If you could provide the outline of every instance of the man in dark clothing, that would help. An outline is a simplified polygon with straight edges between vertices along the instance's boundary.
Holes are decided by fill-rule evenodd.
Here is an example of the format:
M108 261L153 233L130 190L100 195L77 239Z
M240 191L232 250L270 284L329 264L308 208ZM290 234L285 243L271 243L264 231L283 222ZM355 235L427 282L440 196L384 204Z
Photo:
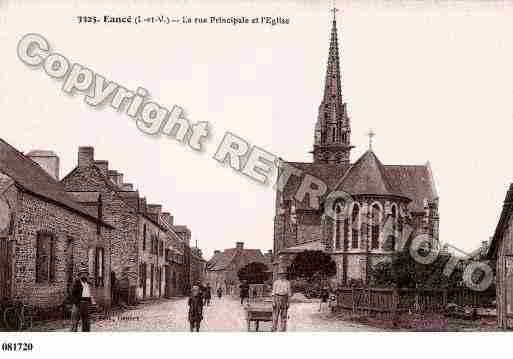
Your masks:
M211 305L210 304L211 297L212 293L212 289L209 282L208 284L207 282L206 288L205 286L204 297L205 303L203 303L207 306Z
M89 274L87 269L84 268L79 271L78 276L74 283L71 294L73 306L72 313L72 331L78 331L78 324L81 319L82 323L82 332L89 332L90 330L89 307L92 302L94 305L94 300L92 296L92 287L89 282L88 277Z
M241 305L244 303L244 299L247 299L249 296L249 290L250 288L248 283L244 280L240 286L239 289L240 289L240 293Z
M189 311L188 316L189 321L190 325L190 332L194 331L199 332L201 322L203 318L203 298L200 287L196 285L191 288L191 295L188 300Z

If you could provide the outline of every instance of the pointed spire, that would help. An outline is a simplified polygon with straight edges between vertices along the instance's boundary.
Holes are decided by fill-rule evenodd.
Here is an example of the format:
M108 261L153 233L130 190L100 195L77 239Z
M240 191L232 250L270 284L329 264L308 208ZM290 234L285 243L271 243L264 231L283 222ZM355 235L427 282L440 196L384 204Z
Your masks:
M350 159L349 157L352 146L350 144L350 128L349 119L346 112L346 105L342 99L342 91L340 65L336 15L338 9L335 7L330 10L333 14L328 57L323 98L319 108L317 123L315 127L314 146L313 152L314 156L314 162L323 163L349 163Z
M342 103L341 87L340 64L338 42L337 30L336 13L338 9L334 7L331 11L333 12L333 16L331 33L330 40L328 59L325 82L324 100L327 101L330 99L336 98L337 102Z

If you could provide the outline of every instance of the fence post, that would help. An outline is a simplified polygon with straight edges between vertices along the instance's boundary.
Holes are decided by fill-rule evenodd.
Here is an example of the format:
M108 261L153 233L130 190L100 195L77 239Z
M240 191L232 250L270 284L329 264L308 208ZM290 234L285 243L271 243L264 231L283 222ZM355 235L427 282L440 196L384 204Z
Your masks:
M355 292L355 288L353 287L351 287L351 291L352 305L352 310L354 316L356 312Z
M398 317L399 297L399 293L398 289L395 285L393 288L392 295L392 324L394 328L396 328L398 324Z

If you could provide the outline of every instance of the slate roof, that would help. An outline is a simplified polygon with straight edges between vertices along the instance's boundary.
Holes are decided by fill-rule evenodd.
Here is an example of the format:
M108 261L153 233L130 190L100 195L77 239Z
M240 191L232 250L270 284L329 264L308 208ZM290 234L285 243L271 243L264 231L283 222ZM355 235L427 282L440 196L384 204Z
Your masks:
M388 173L373 151L369 150L359 158L357 162L352 165L335 187L335 190L342 190L353 195L366 195L389 196L396 196L405 197L396 181L390 181Z
M422 212L424 206L423 201L426 199L432 201L438 198L438 196L429 163L425 165L386 165L384 166L388 175L388 180L401 189L402 193L407 197L413 201L410 204L410 210L417 212Z
M7 175L16 182L17 185L26 191L55 204L73 211L95 222L99 219L95 215L75 201L65 190L63 185L52 177L36 163L24 155L2 139L0 137L0 171ZM112 228L111 226L102 222L102 224Z
M409 209L414 212L423 212L424 200L432 201L438 198L429 163L425 165L383 165L374 153L370 150L364 153L353 165L291 162L284 162L287 164L321 180L328 186L329 191L341 189L352 195L364 194L373 195L399 196L411 200ZM296 193L305 175L300 177L292 175L289 180L283 192L283 199L291 199ZM296 204L296 208L300 210L309 210L313 209L308 205L308 197L301 202Z
M259 249L246 249L230 248L232 249L227 249L214 255L207 263L207 269L211 271L215 271L222 270L226 269L236 258L239 259L240 268L250 263L255 262L259 262L268 265L269 261L262 253Z
M513 183L511 183L507 192L504 203L494 235L491 241L489 249L487 254L489 258L496 258L499 245L503 238L503 234L510 220L513 210Z

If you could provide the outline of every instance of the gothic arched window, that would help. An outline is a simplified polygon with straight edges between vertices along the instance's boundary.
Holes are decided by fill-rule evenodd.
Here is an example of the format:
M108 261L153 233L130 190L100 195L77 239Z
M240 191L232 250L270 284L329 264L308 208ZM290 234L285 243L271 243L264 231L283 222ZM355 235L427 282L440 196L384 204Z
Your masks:
M390 251L394 251L396 246L398 219L397 207L396 205L392 205L391 210L391 221L392 219L391 233L388 238L388 245L386 249Z
M343 215L342 217L343 208L343 204L339 202L340 203L336 203L334 207L335 211L334 235L334 248L335 250L339 250L341 249L342 227Z
M381 206L377 203L374 203L371 207L371 249L378 249L379 247L379 240L381 225L380 227L382 216Z
M355 202L353 206L351 217L351 246L353 249L357 249L359 245L360 229L360 210L359 205Z

